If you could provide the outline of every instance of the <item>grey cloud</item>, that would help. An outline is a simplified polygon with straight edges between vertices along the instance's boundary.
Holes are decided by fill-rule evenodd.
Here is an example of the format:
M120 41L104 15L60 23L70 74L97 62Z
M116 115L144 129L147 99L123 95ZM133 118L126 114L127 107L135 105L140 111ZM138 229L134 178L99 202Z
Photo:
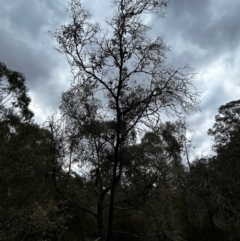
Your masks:
M38 93L39 100L49 107L57 107L59 104L59 96L64 87L62 83L58 83L59 74L65 69L67 65L64 56L60 56L53 47L55 43L53 39L48 32L49 30L53 30L61 25L66 19L66 15L65 6L59 1L50 1L46 0L42 1L35 1L19 0L18 2L9 0L8 4L0 2L1 23L0 24L0 34L1 38L0 43L0 60L6 63L9 68L22 72L26 77L27 81L27 85L32 93Z
M166 18L160 19L153 17L152 21L154 27L151 33L152 37L159 33L164 35L166 44L171 46L171 51L167 55L167 62L176 67L181 67L187 64L195 68L192 72L205 72L216 60L227 56L223 65L224 71L235 72L231 75L218 76L214 80L208 79L202 79L200 74L194 83L202 94L201 112L195 113L188 117L190 129L196 130L195 145L199 153L209 145L209 151L211 144L207 135L207 131L212 125L219 106L226 103L237 96L231 96L231 88L239 84L239 63L237 50L240 46L240 33L239 29L240 17L239 11L240 7L240 1L230 0L170 0L170 5L166 10ZM40 105L43 110L47 109L56 110L59 104L59 98L62 91L67 88L71 78L69 68L64 56L56 52L53 47L56 43L47 31L58 28L67 21L66 2L59 0L52 1L48 0L9 0L0 2L0 60L6 63L8 67L24 73L27 79L27 83L36 105ZM113 13L110 9L110 0L89 1L83 0L83 5L90 10L96 20L105 26L105 18Z
M208 91L206 95L204 95L204 98L202 102L201 107L202 111L205 111L209 109L210 106L212 111L213 109L214 113L215 111L221 105L225 103L226 102L222 103L224 97L224 100L228 94L228 93L224 87L223 85L219 85L214 88L209 91Z
M154 32L162 32L165 37L167 44L170 44L172 51L168 55L170 61L175 67L180 63L194 65L194 67L204 67L219 56L227 51L232 51L236 50L240 42L240 33L239 28L240 16L238 12L240 8L240 2L236 2L235 4L231 4L225 1L217 1L222 3L221 8L216 4L215 9L210 6L213 1L207 0L172 0L169 7L166 10L166 18L161 20L153 19L154 23L158 22L154 29ZM179 52L179 50L175 48L179 45L180 40L182 43L184 51ZM220 16L217 19L216 16Z
M201 31L196 31L193 27L189 29L189 32L191 32L194 34L186 33L186 34L191 37L192 41L200 46L200 48L204 49L208 51L213 51L217 54L218 53L219 54L225 51L237 49L235 48L238 47L240 39L240 33L239 29L240 15L235 12L233 15L226 15L223 17L218 21L216 21L209 26L203 27Z
M17 1L9 0L7 5L5 1L5 3L0 3L2 22L7 21L11 32L15 31L16 34L30 35L34 39L42 38L41 33L42 35L42 30L51 25L57 25L62 19L67 17L66 16L65 6L59 0L55 1L41 0L43 1L36 1L21 0Z

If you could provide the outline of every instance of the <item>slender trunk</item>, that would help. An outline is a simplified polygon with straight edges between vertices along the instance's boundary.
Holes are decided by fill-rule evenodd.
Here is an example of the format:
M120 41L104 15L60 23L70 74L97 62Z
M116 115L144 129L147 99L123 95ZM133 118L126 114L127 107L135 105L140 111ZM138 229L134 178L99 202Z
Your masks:
M117 168L117 162L115 158L114 168L113 171L113 175L112 184L110 192L109 212L108 217L107 230L106 237L105 241L109 241L111 240L112 232L113 217L114 211L114 202L115 192L115 188L117 181L117 174L116 176Z
M97 218L98 222L98 236L101 237L102 240L104 236L104 231L103 216L103 201L101 198L98 202Z
M104 195L105 195L103 191L102 177L100 171L100 149L97 144L96 139L95 142L98 159L98 166L96 174L95 186L100 189L99 194L98 202L97 207L97 214L98 232L98 236L102 241L104 238L104 224L103 213Z

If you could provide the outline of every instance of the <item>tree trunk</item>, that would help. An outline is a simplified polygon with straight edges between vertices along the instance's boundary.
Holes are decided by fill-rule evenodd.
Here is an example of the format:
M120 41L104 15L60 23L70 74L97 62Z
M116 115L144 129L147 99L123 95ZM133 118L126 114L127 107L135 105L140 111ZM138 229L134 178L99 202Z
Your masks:
M110 192L110 196L109 209L108 219L107 226L107 230L106 237L105 241L109 241L111 240L112 232L113 217L114 211L114 202L115 188L117 181L117 177L116 173L117 169L117 162L115 158L115 160L113 172L113 177L112 184Z
M99 237L103 238L104 236L104 231L103 216L103 201L101 198L98 202L97 220L98 222L98 233Z

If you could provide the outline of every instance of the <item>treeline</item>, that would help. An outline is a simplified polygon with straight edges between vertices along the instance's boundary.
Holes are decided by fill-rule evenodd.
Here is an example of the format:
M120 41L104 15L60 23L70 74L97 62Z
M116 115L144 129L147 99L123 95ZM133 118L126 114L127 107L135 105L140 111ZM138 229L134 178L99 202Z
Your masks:
M108 217L110 193L108 188L111 180L113 161L113 153L107 143L98 136L111 135L115 122L89 123L82 132L74 132L77 136L69 135L69 124L66 120L56 121L52 118L42 127L32 122L33 113L27 108L30 100L27 94L27 89L24 84L25 78L19 73L10 70L1 62L1 87L0 154L0 240L94 240L105 234ZM131 133L131 138L121 150L119 154L123 163L121 178L116 187L113 226L111 240L141 240L145 238L149 240L239 240L240 197L239 128L240 101L233 101L219 108L219 114L213 127L208 133L214 137L216 156L196 160L185 166L183 162L185 148L183 138L183 123L179 122L173 123L167 122L159 126L158 134L151 132L145 133L140 141L136 141L136 132ZM6 108L4 100L10 97L10 102Z

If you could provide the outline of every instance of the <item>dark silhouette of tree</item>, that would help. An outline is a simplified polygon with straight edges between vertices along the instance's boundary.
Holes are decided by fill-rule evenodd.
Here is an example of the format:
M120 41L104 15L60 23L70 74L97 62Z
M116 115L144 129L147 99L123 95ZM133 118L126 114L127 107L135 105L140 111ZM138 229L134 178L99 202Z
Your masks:
M65 221L67 216L64 209L64 204L55 192L56 176L58 173L58 183L62 173L61 165L57 161L56 153L54 151L51 133L47 130L33 123L32 119L33 114L29 107L30 99L27 93L27 89L24 76L17 72L9 70L3 63L0 63L0 240L58 240Z
M98 188L97 214L91 210L84 210L98 219L98 236L107 241L111 240L114 220L115 201L117 188L123 176L125 158L123 154L125 148L132 143L144 133L154 130L158 127L162 112L165 111L169 114L178 115L194 110L197 104L197 94L192 84L193 74L188 72L188 68L174 69L165 65L165 54L168 48L164 43L163 37L158 36L154 39L147 36L151 27L143 22L142 18L143 14L155 14L159 17L163 17L163 10L168 1L142 0L138 1L120 0L113 0L114 16L105 21L109 28L108 33L102 29L99 24L94 23L89 12L82 7L80 1L74 0L69 4L68 11L71 21L68 25L64 25L53 34L58 42L58 50L65 55L72 69L74 80L70 89L62 95L61 110L69 129L68 131L74 138L75 151L78 147L78 162L83 163L89 163L89 169L95 179L95 184ZM102 221L104 215L102 210L107 210L108 214L106 223Z
M219 114L215 118L215 123L211 129L209 129L208 134L214 137L214 143L213 148L217 154L214 160L216 170L220 179L220 183L222 194L224 198L224 205L225 211L224 222L227 223L228 221L230 227L237 227L239 222L240 214L240 209L239 202L240 194L239 190L240 180L240 164L239 160L240 146L240 106L240 100L235 100L223 105L219 109Z
M25 77L20 73L19 72L8 69L4 63L0 62L0 118L2 119L4 114L4 116L9 115L7 116L14 114L14 115L18 115L21 119L26 121L31 119L33 116L33 112L29 109L29 105L31 100L27 93L27 88L25 84ZM8 107L6 106L8 103Z

